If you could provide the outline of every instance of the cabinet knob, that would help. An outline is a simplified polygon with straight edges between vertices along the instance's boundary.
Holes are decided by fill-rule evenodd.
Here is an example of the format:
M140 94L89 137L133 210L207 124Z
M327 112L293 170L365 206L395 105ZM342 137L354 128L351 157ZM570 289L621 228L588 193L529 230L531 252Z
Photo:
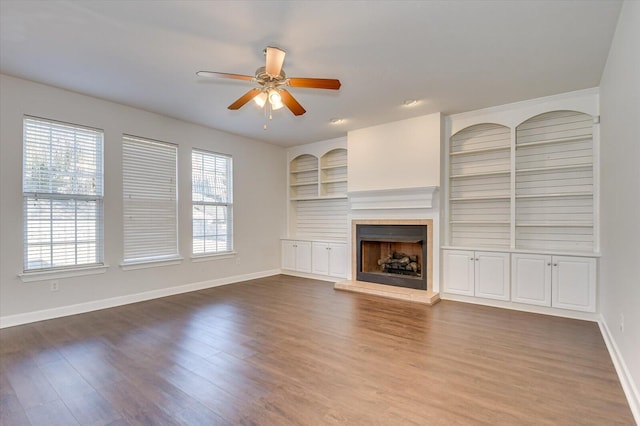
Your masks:
M549 262L548 261L547 266L551 266L551 263Z
M479 261L479 258L475 258L476 261Z
M556 263L554 263L553 266L558 266L558 264Z
M475 259L472 257L469 259L472 261Z

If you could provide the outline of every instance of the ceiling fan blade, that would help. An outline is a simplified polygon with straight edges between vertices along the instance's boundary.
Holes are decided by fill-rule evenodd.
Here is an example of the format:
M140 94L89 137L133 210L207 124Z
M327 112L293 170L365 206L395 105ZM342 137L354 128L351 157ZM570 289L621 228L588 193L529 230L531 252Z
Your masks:
M262 90L258 88L254 88L249 91L242 96L233 103L227 107L231 110L236 110L240 108L250 101L259 94L260 94Z
M199 71L195 73L198 77L203 77L224 78L231 79L251 81L254 80L254 77L245 75L234 74L209 71Z
M338 90L341 86L340 80L334 79L330 79L308 78L290 78L287 80L287 84L292 87L313 88L327 89L334 90Z
M303 115L306 111L296 99L287 91L281 88L279 92L280 93L282 102L289 108L294 115L298 116Z
M266 47L266 63L265 70L268 75L275 77L280 74L282 67L286 52L280 49L273 47Z

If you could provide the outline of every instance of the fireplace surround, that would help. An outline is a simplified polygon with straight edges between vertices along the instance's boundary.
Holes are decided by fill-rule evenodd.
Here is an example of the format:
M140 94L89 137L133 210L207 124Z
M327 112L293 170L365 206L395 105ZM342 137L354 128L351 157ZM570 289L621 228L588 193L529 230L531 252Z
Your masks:
M439 293L433 291L433 258L434 254L433 247L433 219L354 219L351 226L352 230L351 242L352 254L352 280L335 282L334 289L362 293L431 305L435 304L440 300ZM421 273L426 281L426 289L421 289L391 285L357 279L357 235L356 231L357 225L419 225L426 228L426 241L425 245L426 255Z
M356 224L354 245L356 253L356 277L358 281L363 281L423 290L427 290L427 283L428 225L390 224Z

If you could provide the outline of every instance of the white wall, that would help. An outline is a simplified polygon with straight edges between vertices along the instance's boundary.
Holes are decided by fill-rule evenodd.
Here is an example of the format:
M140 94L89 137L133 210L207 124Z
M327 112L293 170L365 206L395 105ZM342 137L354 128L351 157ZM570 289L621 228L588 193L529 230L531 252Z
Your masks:
M231 280L236 276L272 273L279 269L279 239L285 228L285 193L286 171L285 152L283 148L259 142L114 103L7 76L0 75L0 243L0 318L96 301L147 292L159 292L172 287L212 280ZM105 274L59 279L59 292L49 291L49 281L29 283L23 283L17 275L22 272L22 207L21 184L22 154L22 121L25 114L103 129L105 137L104 148L105 183L105 263L110 266ZM123 255L122 218L121 139L123 133L179 144L179 252L186 259L179 265L129 271L124 271L119 267ZM232 155L234 171L234 204L235 258L194 263L191 259L190 155L192 147Z
M620 356L622 364L626 364L630 380L629 387L635 387L635 418L640 421L640 400L637 392L640 385L640 164L640 2L626 1L623 6L601 82L601 228L600 311ZM624 314L624 331L619 327Z
M366 128L348 132L348 191L357 191L435 186L439 186L440 170L441 113L436 113L428 115Z

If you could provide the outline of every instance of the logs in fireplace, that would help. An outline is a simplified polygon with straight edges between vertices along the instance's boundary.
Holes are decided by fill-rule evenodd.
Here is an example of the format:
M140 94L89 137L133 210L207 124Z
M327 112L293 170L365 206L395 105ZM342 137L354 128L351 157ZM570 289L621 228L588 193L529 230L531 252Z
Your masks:
M419 276L421 272L421 265L418 263L419 257L418 255L408 255L405 253L393 251L393 253L384 257L385 258L378 259L378 265L382 267L382 272L389 273L394 273L404 275L408 275Z

